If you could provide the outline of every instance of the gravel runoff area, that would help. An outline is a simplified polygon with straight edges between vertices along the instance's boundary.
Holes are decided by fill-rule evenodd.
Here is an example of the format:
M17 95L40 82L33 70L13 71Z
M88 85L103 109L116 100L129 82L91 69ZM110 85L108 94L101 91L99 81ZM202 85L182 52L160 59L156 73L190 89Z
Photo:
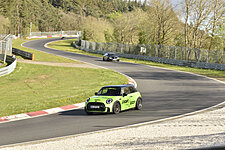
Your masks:
M225 109L224 104L220 106L203 112L195 114L189 114L183 117L178 117L165 120L157 121L143 125L137 125L116 129L112 129L108 130L89 133L58 138L32 142L19 144L6 147L0 147L1 150L41 150L45 149L50 150L68 150L73 149L96 150L116 149L125 150L141 149L152 150L159 150L182 149L187 149L207 147L216 146L225 144Z

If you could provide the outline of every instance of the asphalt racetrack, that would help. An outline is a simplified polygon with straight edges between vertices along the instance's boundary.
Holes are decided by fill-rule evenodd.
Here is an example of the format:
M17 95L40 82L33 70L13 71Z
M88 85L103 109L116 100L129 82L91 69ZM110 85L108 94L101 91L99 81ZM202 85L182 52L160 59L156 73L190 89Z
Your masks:
M62 51L45 48L44 45L48 42L53 41L58 39L45 39L41 40L31 41L24 44L24 46L56 55L65 57L90 63L121 72L131 77L136 81L138 85L137 89L141 92L143 99L143 110L139 111L135 110L126 111L116 115L112 114L96 115L86 115L83 109L75 110L29 119L0 124L0 146L5 145L31 141L51 138L77 134L106 129L150 121L156 120L183 114L207 108L220 103L224 101L225 93L225 85L216 81L203 77L176 71L168 70L142 65L123 62L103 62L101 57L100 58L73 53Z

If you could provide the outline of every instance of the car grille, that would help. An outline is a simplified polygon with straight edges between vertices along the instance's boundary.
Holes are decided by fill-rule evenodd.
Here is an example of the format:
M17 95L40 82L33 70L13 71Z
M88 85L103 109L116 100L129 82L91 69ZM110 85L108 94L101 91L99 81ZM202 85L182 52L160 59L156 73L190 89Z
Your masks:
M87 110L90 111L105 111L105 107L104 103L96 102L89 102L87 105Z

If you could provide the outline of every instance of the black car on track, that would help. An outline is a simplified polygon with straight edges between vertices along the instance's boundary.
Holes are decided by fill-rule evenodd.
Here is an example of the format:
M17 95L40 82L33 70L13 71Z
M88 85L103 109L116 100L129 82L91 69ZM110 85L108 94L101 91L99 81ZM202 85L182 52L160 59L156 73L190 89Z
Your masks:
M116 54L111 52L106 52L108 53L105 53L103 57L103 61L115 61L119 62L120 59L119 58Z

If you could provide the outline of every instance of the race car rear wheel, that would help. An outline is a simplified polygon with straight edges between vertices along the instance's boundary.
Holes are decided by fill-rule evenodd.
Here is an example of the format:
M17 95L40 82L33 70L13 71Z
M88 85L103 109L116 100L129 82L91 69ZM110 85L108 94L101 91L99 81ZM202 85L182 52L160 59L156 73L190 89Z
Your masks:
M120 111L121 110L119 102L115 102L113 106L113 112L114 114L118 114Z
M142 109L142 99L140 98L138 98L136 102L136 107L134 108L138 110Z

